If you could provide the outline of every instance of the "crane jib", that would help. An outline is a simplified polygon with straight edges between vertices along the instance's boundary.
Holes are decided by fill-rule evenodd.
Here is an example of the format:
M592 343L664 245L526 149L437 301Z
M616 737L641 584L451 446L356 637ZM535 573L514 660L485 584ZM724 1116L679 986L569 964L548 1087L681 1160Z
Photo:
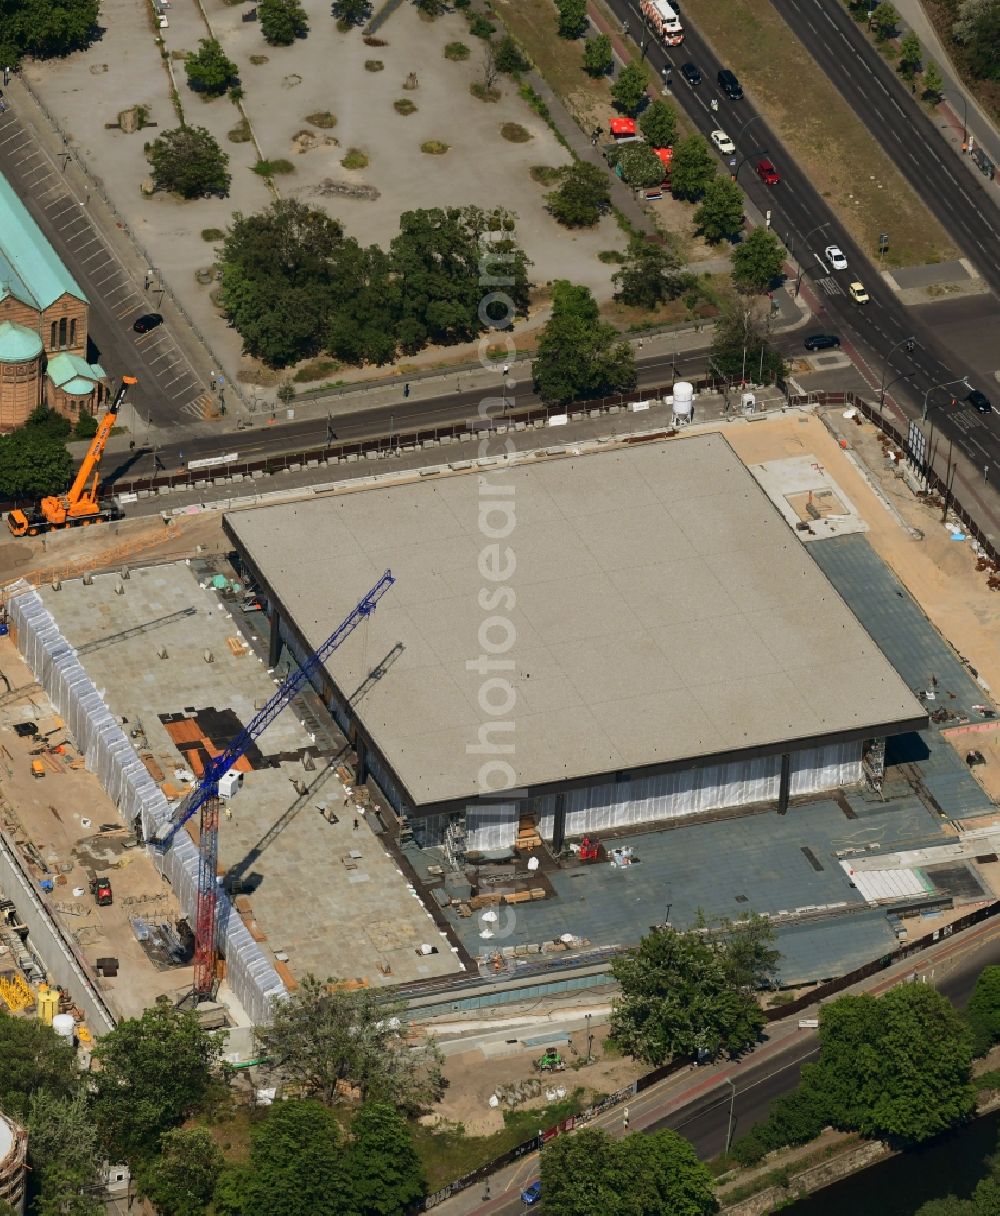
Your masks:
M289 675L262 709L221 754L210 761L199 784L184 800L153 840L155 847L162 852L169 848L181 827L211 798L217 797L220 780L285 708L309 680L311 676L357 627L373 613L380 599L396 580L387 569L379 580L323 644Z

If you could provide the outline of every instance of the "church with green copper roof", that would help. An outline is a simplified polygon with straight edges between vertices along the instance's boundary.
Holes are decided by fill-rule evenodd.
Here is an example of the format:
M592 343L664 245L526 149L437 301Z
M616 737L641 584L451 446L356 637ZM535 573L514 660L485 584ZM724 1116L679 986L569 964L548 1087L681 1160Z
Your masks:
M46 405L75 422L82 413L95 413L107 394L106 374L99 364L88 362L88 300L6 179L0 174L0 433L22 425L37 406Z

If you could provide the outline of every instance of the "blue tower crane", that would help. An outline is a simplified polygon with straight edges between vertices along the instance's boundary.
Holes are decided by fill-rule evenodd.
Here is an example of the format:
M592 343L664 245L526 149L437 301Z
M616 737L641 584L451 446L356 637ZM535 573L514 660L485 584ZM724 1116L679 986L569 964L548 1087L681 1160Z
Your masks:
M323 644L286 678L268 702L220 755L210 760L197 787L188 794L169 819L154 835L152 843L161 852L167 852L180 829L200 811L199 861L195 936L194 995L199 998L212 996L215 975L217 916L218 802L220 781L287 706L325 661L375 609L379 601L396 580L387 569L379 580Z

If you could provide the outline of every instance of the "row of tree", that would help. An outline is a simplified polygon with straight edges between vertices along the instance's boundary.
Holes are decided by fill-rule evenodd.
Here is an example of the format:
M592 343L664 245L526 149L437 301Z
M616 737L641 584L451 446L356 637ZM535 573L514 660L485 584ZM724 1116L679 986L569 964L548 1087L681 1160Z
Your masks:
M60 57L88 46L98 34L99 0L0 0L0 65L16 67L26 55L41 58Z

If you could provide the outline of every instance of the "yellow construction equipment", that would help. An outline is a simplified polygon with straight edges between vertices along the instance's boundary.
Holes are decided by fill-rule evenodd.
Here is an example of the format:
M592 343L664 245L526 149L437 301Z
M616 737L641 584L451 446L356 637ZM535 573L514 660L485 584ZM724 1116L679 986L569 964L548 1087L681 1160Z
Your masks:
M0 976L0 996L13 1014L19 1013L35 1004L35 995L31 988L22 976L18 973L13 973L9 975Z
M99 467L105 446L129 387L137 383L136 377L124 376L117 392L100 423L86 456L68 493L44 497L38 507L28 512L16 508L7 515L8 528L14 536L33 536L56 529L78 526L109 520L115 517L115 508L110 504L101 504L99 497Z

